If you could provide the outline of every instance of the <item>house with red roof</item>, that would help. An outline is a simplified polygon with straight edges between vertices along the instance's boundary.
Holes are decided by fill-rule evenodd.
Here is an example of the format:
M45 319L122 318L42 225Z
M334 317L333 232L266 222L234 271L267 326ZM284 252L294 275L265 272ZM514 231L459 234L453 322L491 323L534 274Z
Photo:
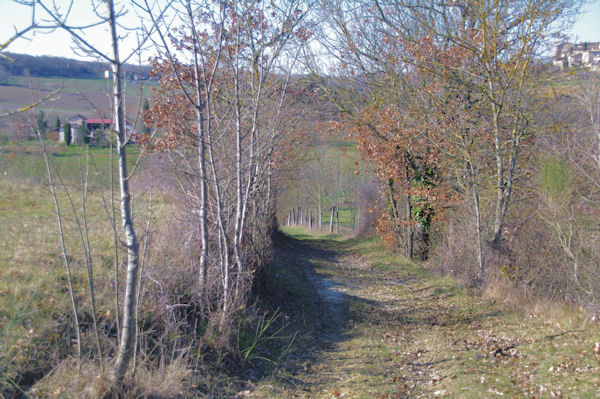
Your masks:
M73 143L89 142L88 138L93 142L96 136L96 131L101 130L101 131L108 130L113 128L113 119L105 118L87 118L81 115L74 115L66 120L71 124L72 134L74 138ZM126 132L133 135L133 129L130 123L126 121L125 126ZM60 141L64 143L64 131L60 137ZM88 139L83 138L84 134Z
M90 119L86 119L85 123L87 128L90 133L98 129L103 129L101 130L112 128L113 123L113 119L100 119L88 118Z

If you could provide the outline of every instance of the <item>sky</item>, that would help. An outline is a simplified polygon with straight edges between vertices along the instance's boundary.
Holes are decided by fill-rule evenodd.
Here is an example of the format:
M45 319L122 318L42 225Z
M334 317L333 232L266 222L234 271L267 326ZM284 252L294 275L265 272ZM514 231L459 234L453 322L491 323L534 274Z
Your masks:
M61 29L51 31L43 30L32 33L28 33L25 38L20 38L10 44L6 51L16 53L23 53L33 55L48 55L71 58L91 59L83 54L78 54L71 38L67 32ZM12 0L0 0L0 15L3 21L0 25L0 43L4 43L18 31L30 25L32 20L31 7L16 3ZM73 6L69 11L67 23L73 26L80 26L98 22L99 18L95 16L92 6L92 0L73 0ZM110 35L107 24L101 27L96 27L86 30L85 38L102 52L110 53ZM122 29L118 32L121 36L120 47L122 58L137 46L137 40L134 33ZM124 18L118 20L133 27L139 23L139 19L132 10L128 10ZM36 21L41 24L52 22L47 13L39 7L36 7ZM63 14L67 12L66 5L70 2L66 0L55 0ZM102 1L94 0L99 6L99 12L105 13L105 8ZM52 4L52 0L47 0L44 4Z
M589 4L584 8L582 17L580 19L576 24L571 34L572 38L574 42L591 42L600 41L600 0L595 0L590 4Z
M74 47L70 38L67 33L61 30L57 30L50 33L37 32L28 34L27 39L19 39L11 44L5 51L35 55L48 55L84 59L83 55L74 52ZM18 4L11 0L0 0L0 15L3 21L0 25L0 43L6 42L16 31L29 25L31 21L31 12L29 7ZM581 17L570 34L572 42L589 42L600 41L600 0L594 0L583 9ZM90 0L73 0L74 5L69 16L70 23L79 25L94 22L89 17L91 13ZM95 28L87 33L87 38L102 51L109 51L108 33L106 28ZM124 34L121 45L122 54L129 52L136 46L137 39L133 33ZM124 20L133 26L139 21L134 12L130 10ZM38 8L36 19L43 20L48 18ZM56 4L66 4L67 0L56 0ZM61 11L65 11L64 7Z

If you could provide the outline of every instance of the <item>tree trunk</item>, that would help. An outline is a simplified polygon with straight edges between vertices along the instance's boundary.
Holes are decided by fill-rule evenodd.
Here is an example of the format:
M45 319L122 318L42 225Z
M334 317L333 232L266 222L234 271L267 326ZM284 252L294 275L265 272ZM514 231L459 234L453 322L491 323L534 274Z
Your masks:
M243 272L243 260L241 252L241 241L243 233L242 229L243 217L243 193L242 160L243 155L242 142L243 141L241 99L239 76L240 72L238 62L239 57L240 35L240 29L238 25L236 32L236 53L233 69L233 74L235 98L235 104L236 144L236 169L235 173L236 191L235 219L234 228L234 251L237 268L237 275L235 289L237 293L241 276Z
M336 205L336 233L339 234L340 232L339 214L339 206Z
M505 189L503 154L503 150L501 142L499 124L499 112L494 102L492 102L492 106L494 129L494 141L496 160L496 200L494 224L494 228L492 240L492 245L498 245L500 241L504 222L504 213Z
M119 184L121 199L120 207L122 223L127 251L127 273L125 287L121 341L118 349L117 360L114 373L114 378L117 383L121 382L129 366L134 350L136 328L134 321L137 298L136 292L139 266L139 245L133 223L133 216L131 206L131 196L128 183L125 119L123 105L123 94L121 84L121 67L118 46L118 38L116 30L116 21L113 0L108 0L107 5L109 13L109 20L113 53L112 67L113 77L113 110L115 123L114 127L117 137Z
M406 232L406 254L405 254L408 259L413 259L414 238L413 225L412 210L411 197L407 187L405 190L405 198L406 206L405 210L406 214L405 216ZM408 166L405 166L405 178L406 182L410 181L409 171Z
M206 161L206 152L204 122L204 104L202 98L202 84L199 69L199 62L198 57L199 49L196 30L193 22L191 25L194 50L194 86L196 97L195 111L198 139L198 162L200 177L200 202L199 206L200 226L200 244L199 279L201 294L202 295L206 287L208 270L207 262L208 254L208 245L207 241L208 233L207 226L208 222L207 215L207 184ZM187 4L190 21L194 19L189 1Z
M412 223L412 209L410 199L410 195L406 195L406 221L405 219L406 225L406 252L405 256L409 259L413 260L414 236L414 231Z
M318 219L318 227L319 231L322 231L322 206L320 202L319 202L317 215Z
M334 219L335 207L334 205L331 209L330 224L329 229L329 233L332 234L333 234L334 224Z
M76 300L70 262L65 243L62 216L59 205L55 182L52 173L47 150L40 132L36 129L34 129L38 137L39 142L43 152L46 169L57 219L57 224L59 232L59 236L63 259L66 271L69 294L74 320L76 336L78 367L78 372L80 369L82 356L81 337L81 329ZM116 316L118 318L118 312Z
M313 212L312 208L310 208L309 217L309 229L312 230L313 228Z
M475 172L473 166L469 161L469 169L471 177L472 188L476 219L477 236L478 254L479 271L478 275L479 279L483 282L485 278L485 265L483 251L482 235L481 216L479 197L478 187Z

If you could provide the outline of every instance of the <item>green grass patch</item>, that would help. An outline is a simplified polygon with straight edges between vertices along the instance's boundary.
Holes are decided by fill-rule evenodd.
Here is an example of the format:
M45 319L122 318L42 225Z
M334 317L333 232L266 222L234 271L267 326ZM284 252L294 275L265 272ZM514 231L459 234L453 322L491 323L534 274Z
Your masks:
M26 141L16 146L8 146L0 151L0 173L7 178L14 178L30 180L39 182L47 180L47 173L44 158L39 144L34 141ZM46 143L51 162L64 180L72 183L81 181L81 174L85 172L88 159L87 154L88 146L67 146L47 141ZM92 188L99 185L98 179L106 186L110 180L110 173L111 157L109 148L95 147L89 147L89 183ZM139 151L139 146L128 146L128 164L130 168L134 165ZM117 174L116 149L113 149L113 173Z
M347 228L354 228L358 220L357 218L358 212L357 208L349 207L340 208L339 211L339 221L340 227ZM327 227L327 229L330 224L331 218L331 210L323 211L322 220L322 225ZM337 218L338 217L334 216L334 226L338 225L337 224Z
M58 229L52 197L47 187L32 180L3 175L0 178L0 237L0 292L0 394L10 397L21 389L26 389L68 356L76 356L72 311L69 297L66 273L58 233ZM101 194L95 187L89 187L87 211L96 293L97 315L100 319L103 343L109 348L112 343L107 342L111 326L114 321L114 290L110 282L114 281L113 246L112 229L102 204ZM87 271L76 224L63 190L59 190L59 200L63 214L65 241L72 270L75 295L84 332L83 337L84 356L93 355L94 351L90 316L91 312ZM81 221L81 187L66 180ZM31 177L39 178L42 168L38 170L30 165L36 160L32 154L19 158L21 165L30 167ZM134 214L138 217L147 213L145 202L139 198ZM120 270L120 281L124 280L124 271ZM25 176L27 171L20 170L20 175ZM65 169L73 164L61 164ZM160 209L162 204L155 204L155 209ZM124 255L121 248L119 257Z

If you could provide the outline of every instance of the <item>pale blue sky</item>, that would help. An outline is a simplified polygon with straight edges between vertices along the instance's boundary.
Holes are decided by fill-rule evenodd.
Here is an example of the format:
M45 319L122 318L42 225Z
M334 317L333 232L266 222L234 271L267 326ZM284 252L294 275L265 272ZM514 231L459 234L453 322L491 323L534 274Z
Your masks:
M63 30L59 29L49 33L42 31L26 34L27 39L19 39L10 45L6 51L34 55L49 55L73 58L86 58L75 53L73 43L68 33ZM16 3L12 0L0 0L0 16L2 20L0 27L0 43L4 43L9 38L18 30L28 26L31 22L31 8ZM94 14L92 6L92 0L73 0L73 6L70 11L67 23L74 26L79 26L93 23L99 20ZM108 26L106 25L86 30L85 38L102 52L110 53L110 44ZM121 29L119 34L123 36L120 44L122 54L136 47L137 40L134 34ZM119 20L123 23L130 24L133 28L140 20L131 9L127 15ZM36 7L36 19L41 25L50 18L40 7ZM99 12L105 13L103 2L98 0L93 1L99 5ZM70 2L63 0L55 0L56 4L62 5ZM52 4L52 1L44 1L44 4ZM60 12L64 13L68 10L63 8Z
M55 31L50 34L36 33L27 35L31 40L20 39L10 45L6 51L36 55L50 55L81 59L72 51L72 42L67 34L62 31ZM15 3L11 0L0 0L0 15L2 19L0 26L0 43L4 43L8 38L12 36L15 30L27 26L31 19L29 8ZM594 0L583 11L583 15L570 33L572 41L583 42L600 41L600 0ZM77 23L85 23L90 21L86 15L90 15L90 0L75 0L73 9L71 13L71 21L77 21ZM103 50L108 50L107 33L104 28L97 28L88 33L88 38ZM134 48L137 39L130 33L123 41L121 47L123 51ZM133 12L129 12L127 20L134 25L138 21ZM43 18L42 13L38 12L39 18ZM58 5L64 1L57 0Z
M584 8L583 15L576 25L574 30L571 33L573 41L580 42L589 42L600 41L600 0L596 0Z

